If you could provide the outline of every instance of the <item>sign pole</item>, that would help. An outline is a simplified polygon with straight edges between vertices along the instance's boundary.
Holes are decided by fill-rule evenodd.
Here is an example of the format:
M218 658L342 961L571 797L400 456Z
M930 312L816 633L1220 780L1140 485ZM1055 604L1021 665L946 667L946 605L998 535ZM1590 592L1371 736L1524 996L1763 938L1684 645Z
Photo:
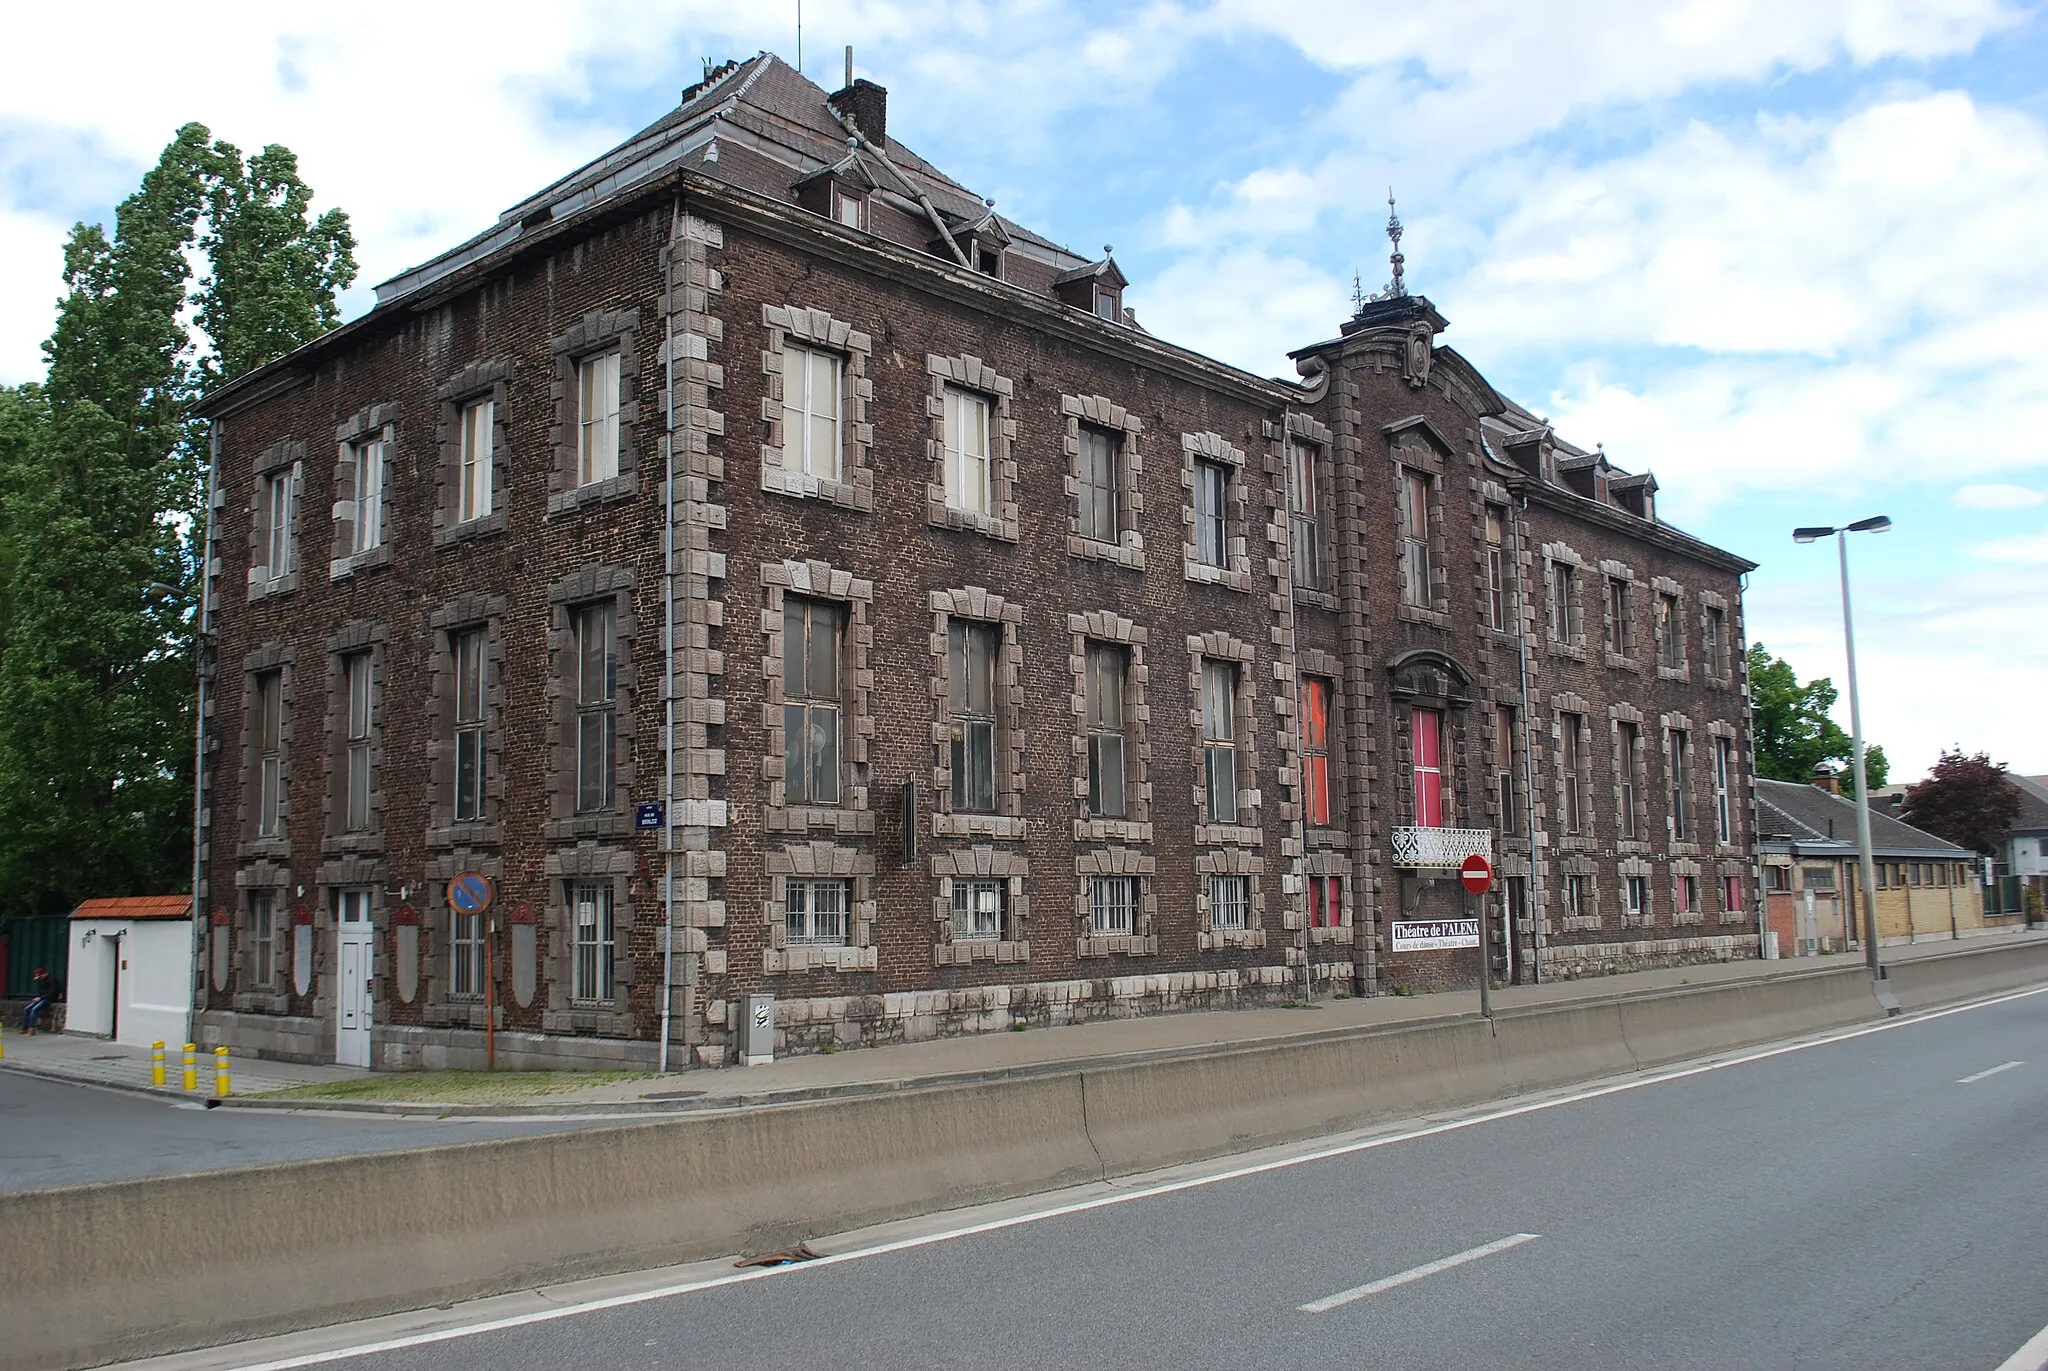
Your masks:
M1481 1017L1492 1019L1492 1009L1490 1001L1490 951L1487 934L1486 898L1483 893L1473 897L1479 930L1480 975L1479 986Z
M486 1018L486 1071L495 1071L495 914L493 910L485 915L486 961L485 996Z

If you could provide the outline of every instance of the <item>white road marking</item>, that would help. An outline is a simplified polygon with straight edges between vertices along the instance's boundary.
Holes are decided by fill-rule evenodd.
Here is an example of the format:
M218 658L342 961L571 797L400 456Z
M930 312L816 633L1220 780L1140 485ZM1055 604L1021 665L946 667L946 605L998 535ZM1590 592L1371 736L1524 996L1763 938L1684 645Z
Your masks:
M255 1363L220 1362L223 1371L288 1371L547 1322L772 1277L790 1278L840 1264L1239 1179L1439 1135L1850 1040L2047 993L2048 985L1908 1017L1895 1018L1819 1037L1523 1103L1397 1133L1356 1140L1309 1152L946 1230L893 1241L779 1268L751 1268L729 1274L473 1323Z
M1300 1306L1300 1312L1322 1313L1374 1294L1428 1277L1537 1239L1539 1234L1520 1233L1363 1285L1352 1288Z
M1969 1084L2010 1069L2023 1065L2022 1061L2014 1060L1959 1079L1957 1084Z
M1997 1368L1997 1371L2041 1371L2048 1366L2048 1328L2044 1328L2033 1337Z

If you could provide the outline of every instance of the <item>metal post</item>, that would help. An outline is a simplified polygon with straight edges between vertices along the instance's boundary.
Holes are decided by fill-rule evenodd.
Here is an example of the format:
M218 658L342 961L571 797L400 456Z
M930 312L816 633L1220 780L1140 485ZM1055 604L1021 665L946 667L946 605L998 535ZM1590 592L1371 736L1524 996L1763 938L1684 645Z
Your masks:
M495 945L496 923L494 902L492 908L483 915L486 961L485 996L486 1022L486 1071L495 1070Z
M1846 538L1845 529L1837 531L1852 730L1852 762L1854 771L1860 880L1866 936L1866 962L1873 979L1881 981L1884 975L1879 956L1878 931L1875 898L1875 870L1872 838L1869 821L1864 739L1861 726Z
M1482 893L1471 899L1477 918L1479 937L1480 969L1479 993L1480 997L1480 1011L1483 1018L1492 1019L1490 992L1491 967L1486 925L1486 895Z
M663 439L666 467L663 487L664 711L661 849L664 855L663 905L664 925L662 957L663 969L657 1070L665 1075L669 1069L674 971L674 924L675 636L674 536L675 503L674 472L674 308L665 315L664 364ZM664 259L667 291L675 291L675 249L680 232L680 196L673 207L670 244Z

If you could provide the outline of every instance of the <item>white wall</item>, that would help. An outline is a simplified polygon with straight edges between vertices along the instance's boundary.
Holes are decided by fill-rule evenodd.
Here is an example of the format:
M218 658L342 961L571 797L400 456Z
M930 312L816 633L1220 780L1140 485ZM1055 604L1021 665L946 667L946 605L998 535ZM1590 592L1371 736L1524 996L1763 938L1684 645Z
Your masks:
M2010 870L2013 875L2032 876L2048 874L2048 852L2044 852L2044 844L2048 844L2048 838L2036 836L2015 837L2010 840L2008 854Z
M71 926L68 960L66 1030L105 1036L115 1026L118 1042L145 1047L157 1039L177 1048L185 1037L191 989L191 922L185 919L125 920L75 920ZM120 1001L117 1024L110 999L116 975L116 953L124 964L118 972Z

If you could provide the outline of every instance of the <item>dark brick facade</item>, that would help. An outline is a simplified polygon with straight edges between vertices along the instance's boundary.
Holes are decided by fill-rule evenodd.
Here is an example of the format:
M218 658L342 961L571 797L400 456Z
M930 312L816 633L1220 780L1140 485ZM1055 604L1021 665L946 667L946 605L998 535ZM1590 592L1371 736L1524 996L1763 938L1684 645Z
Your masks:
M1494 962L1518 978L1755 952L1740 562L1655 522L1649 485L1561 442L1443 346L1426 299L1380 301L1301 358L1305 386L1259 379L1167 345L1030 285L1037 258L986 274L764 193L735 143L717 180L686 166L509 238L217 397L211 620L217 636L204 897L237 949L204 992L211 1031L260 1050L329 1052L336 894L368 888L377 931L375 1060L382 1066L479 1060L484 987L465 982L444 886L463 870L493 878L500 912L492 954L501 1062L651 1062L666 1002L677 1056L726 1061L745 994L773 992L790 1049L1208 1005L1472 983L1478 953L1392 951L1389 924L1468 912L1449 872L1394 865L1395 829L1417 824L1410 720L1418 708L1443 714L1443 826L1496 832L1501 871L1527 890L1527 915ZM824 804L789 794L784 609L794 601L838 613L836 798ZM295 503L293 581L254 572L258 480L290 462L300 491L350 490L354 440L384 436L383 549L351 560L333 514ZM614 789L608 809L579 812L574 612L599 603L616 610ZM841 358L840 469L820 479L785 463L788 346ZM989 634L992 805L957 805L950 659L961 625ZM1121 653L1124 812L1091 814L1082 670L1090 643ZM243 950L255 888L311 911L316 963L311 994L256 987ZM373 830L340 832L341 657L366 652L375 672ZM256 671L279 669L286 687L285 833L254 837L248 701ZM608 347L620 353L618 475L578 489L576 360ZM990 423L986 513L948 504L949 387L980 397ZM1306 823L1297 680L1312 674L1331 690L1329 822ZM482 814L459 814L462 634L482 631ZM464 404L493 399L491 514L460 520ZM1117 451L1114 542L1082 536L1083 426ZM1288 446L1316 450L1316 574L1291 570ZM1204 760L1204 664L1234 684L1227 737L1236 791L1222 804ZM1427 482L1426 591L1405 602L1401 514L1407 472ZM1566 713L1586 720L1581 833L1563 832L1557 729ZM1583 644L1548 640L1548 567L1578 566ZM1642 728L1641 838L1618 829L1620 723ZM1634 656L1604 655L1605 575L1631 583ZM1226 474L1221 565L1211 565L1198 524L1203 463ZM1670 730L1690 739L1692 824L1668 831ZM1684 657L1657 670L1652 586L1679 596ZM833 888L845 892L841 937L791 938L791 920ZM607 892L612 941L578 948L576 890ZM1504 823L1496 765L1502 709L1514 711L1511 781L1517 813ZM1488 512L1501 516L1504 627L1492 628ZM1717 831L1715 739L1732 742L1728 842ZM1306 878L1340 882L1340 914L1308 927ZM633 803L667 797L671 839L632 827ZM997 927L971 936L954 911L990 898ZM1638 923L1617 902L1632 872L1653 891ZM1579 919L1558 912L1567 875L1594 893ZM673 959L664 956L664 872L673 869ZM1721 663L1706 662L1709 612L1720 614ZM1722 875L1740 877L1741 907L1722 910ZM1683 915L1673 901L1686 874L1699 892Z

